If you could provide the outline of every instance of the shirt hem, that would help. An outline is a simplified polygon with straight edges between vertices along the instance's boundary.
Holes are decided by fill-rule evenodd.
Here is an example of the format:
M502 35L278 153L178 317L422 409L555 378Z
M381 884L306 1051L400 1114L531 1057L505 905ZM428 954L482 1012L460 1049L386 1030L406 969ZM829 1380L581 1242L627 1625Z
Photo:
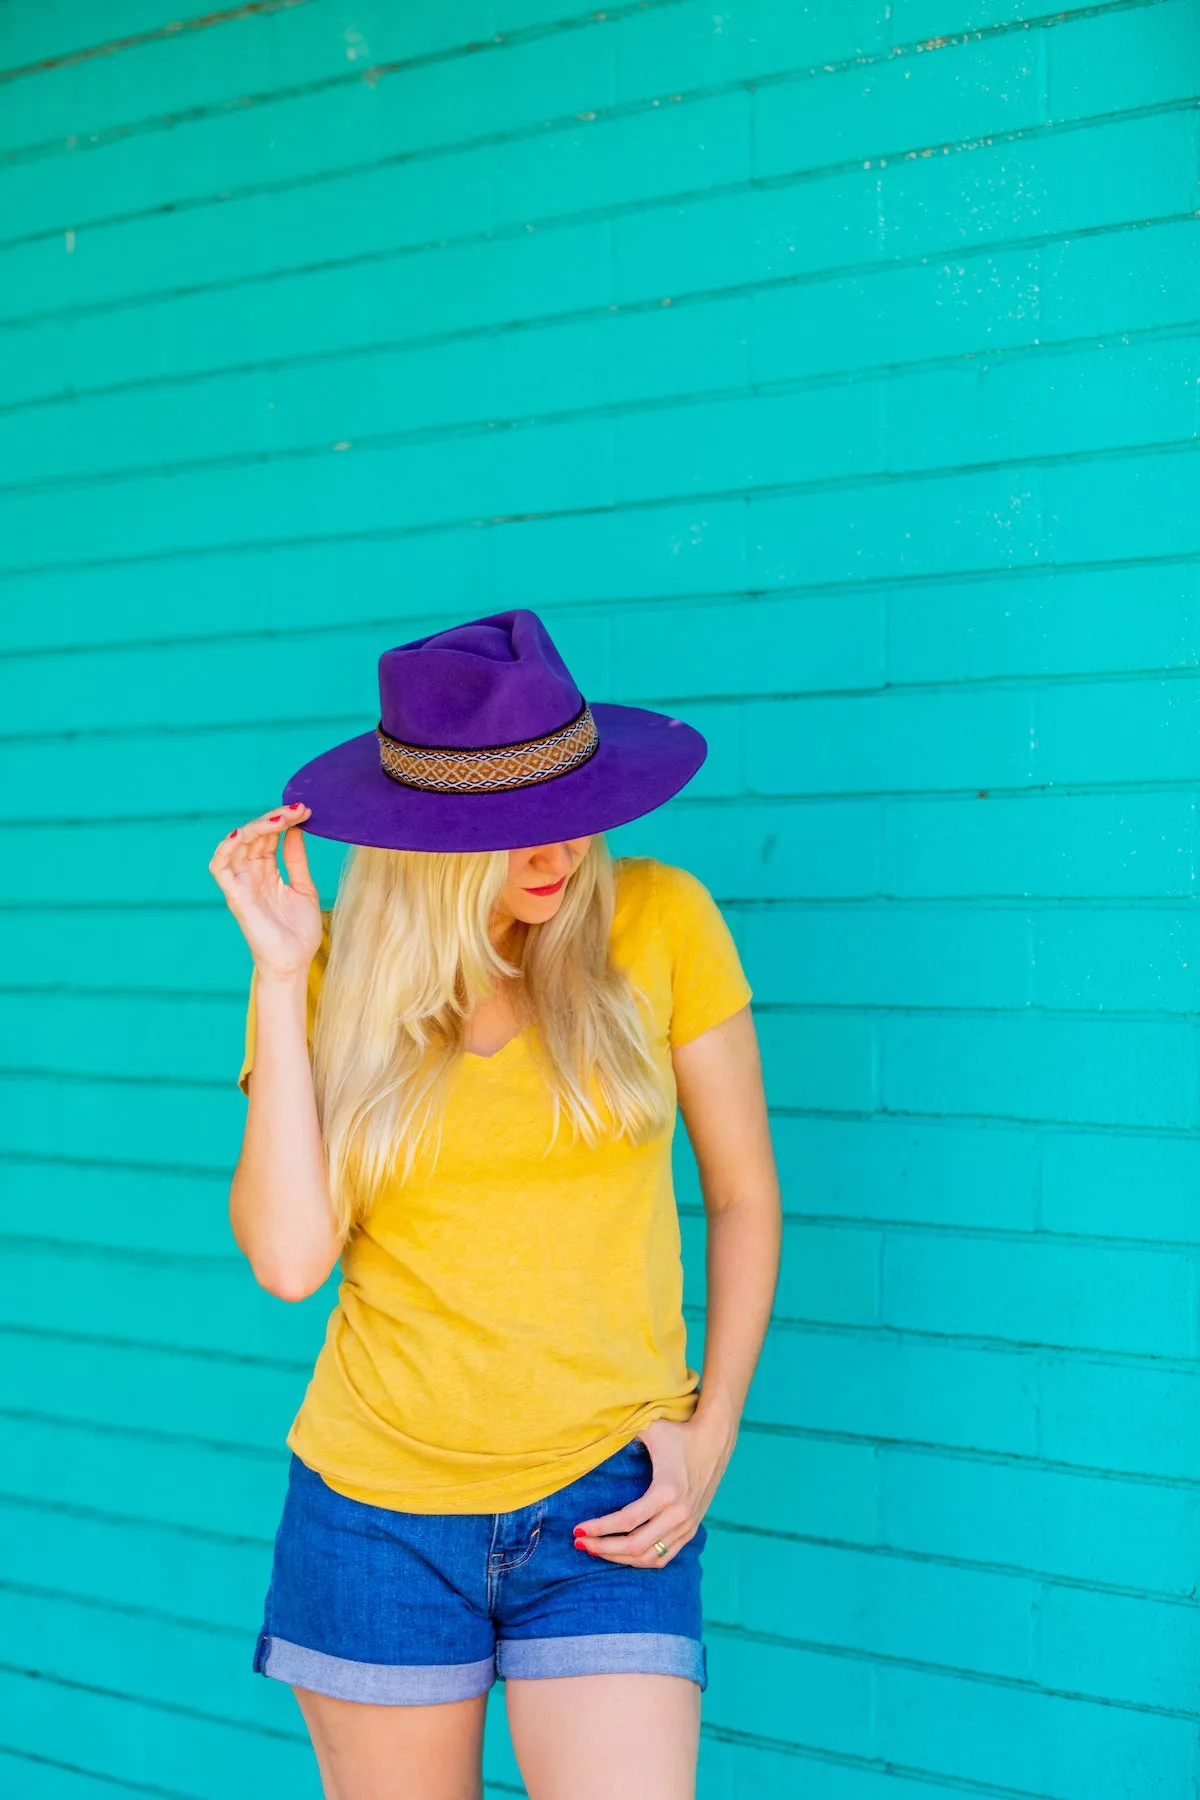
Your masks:
M468 1488L376 1488L364 1485L334 1468L317 1443L310 1443L305 1432L294 1425L286 1440L289 1448L332 1489L346 1498L385 1510L423 1514L491 1514L514 1511L556 1494L618 1452L659 1417L682 1423L692 1415L699 1397L697 1389L670 1402L657 1403L640 1412L621 1429L575 1453L543 1465L526 1476L492 1484L473 1484Z

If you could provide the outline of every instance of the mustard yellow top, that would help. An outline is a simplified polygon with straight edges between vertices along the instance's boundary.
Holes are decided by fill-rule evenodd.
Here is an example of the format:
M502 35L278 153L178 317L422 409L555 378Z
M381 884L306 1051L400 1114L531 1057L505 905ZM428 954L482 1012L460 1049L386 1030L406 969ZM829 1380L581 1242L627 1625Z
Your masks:
M385 1187L342 1251L338 1302L287 1444L335 1490L369 1504L418 1513L500 1512L531 1504L599 1464L657 1416L681 1421L694 1411L699 1375L687 1362L678 1220L671 1182L671 1129L636 1147L624 1139L571 1145L567 1129L547 1156L552 1114L548 1091L523 1032L490 1057L465 1052L450 1082L440 1156L432 1171ZM619 861L611 953L635 986L654 1053L674 1100L670 1052L744 1007L752 996L728 927L706 887L684 870L642 857ZM329 943L329 916L309 976L309 1032ZM240 1085L245 1093L254 1052L254 992L252 980Z

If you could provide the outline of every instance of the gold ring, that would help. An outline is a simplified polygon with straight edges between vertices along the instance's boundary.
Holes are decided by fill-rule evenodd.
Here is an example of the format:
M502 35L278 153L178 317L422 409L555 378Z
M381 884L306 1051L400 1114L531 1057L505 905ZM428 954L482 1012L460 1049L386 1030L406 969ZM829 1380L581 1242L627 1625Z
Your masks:
M668 1547L661 1539L655 1541L652 1547L660 1558L668 1555Z

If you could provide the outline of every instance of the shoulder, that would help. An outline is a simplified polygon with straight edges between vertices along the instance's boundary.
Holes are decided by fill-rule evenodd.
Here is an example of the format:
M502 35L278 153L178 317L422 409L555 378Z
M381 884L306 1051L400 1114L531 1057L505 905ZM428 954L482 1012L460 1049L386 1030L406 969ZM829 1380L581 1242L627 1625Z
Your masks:
M631 925L638 919L669 936L680 928L686 929L718 910L715 900L706 885L687 869L646 856L620 858L616 864L616 907L618 916L624 915Z

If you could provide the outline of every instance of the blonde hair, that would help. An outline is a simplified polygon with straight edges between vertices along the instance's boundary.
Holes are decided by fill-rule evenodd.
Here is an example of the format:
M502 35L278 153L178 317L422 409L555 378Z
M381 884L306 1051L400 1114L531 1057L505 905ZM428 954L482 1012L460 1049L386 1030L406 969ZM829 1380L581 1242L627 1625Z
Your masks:
M314 1029L314 1082L336 1219L343 1235L363 1218L383 1184L396 1173L407 1181L420 1157L437 1157L449 1075L462 1052L466 1019L501 979L519 978L519 1024L535 1027L530 1036L552 1098L551 1148L564 1121L589 1145L619 1135L639 1144L668 1128L673 1104L650 1049L631 984L609 957L609 934L615 903L615 870L606 843L597 835L570 877L558 912L547 923L514 928L510 958L494 947L488 931L493 909L507 879L508 852L428 853L354 846L342 869Z

